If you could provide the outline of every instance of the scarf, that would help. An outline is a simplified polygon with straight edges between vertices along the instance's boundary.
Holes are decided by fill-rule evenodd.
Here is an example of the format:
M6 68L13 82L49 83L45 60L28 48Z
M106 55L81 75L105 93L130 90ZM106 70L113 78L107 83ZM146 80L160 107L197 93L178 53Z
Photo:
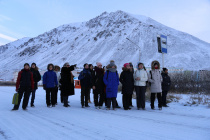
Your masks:
M107 69L111 72L116 72L117 71L116 68L109 68Z

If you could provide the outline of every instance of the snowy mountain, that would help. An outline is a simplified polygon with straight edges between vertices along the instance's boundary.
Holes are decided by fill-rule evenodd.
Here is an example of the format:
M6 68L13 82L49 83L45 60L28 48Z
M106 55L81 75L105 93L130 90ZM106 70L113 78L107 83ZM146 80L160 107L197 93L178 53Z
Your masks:
M191 70L209 69L210 67L208 64L210 57L210 44L203 41L191 35L184 33L163 25L148 17L134 15L121 11L117 11L110 13L105 12L98 16L86 22L63 25L50 31L33 38L26 38L1 46L0 47L0 63L1 67L0 74L0 78L11 77L12 72L16 69L20 70L25 62L31 63L36 62L39 68L45 70L48 63L56 64L62 66L65 62L69 62L71 64L78 64L78 66L82 66L85 62L94 64L98 61L102 62L102 64L107 65L110 60L115 60L119 70L121 70L122 65L127 62L133 62L135 65L139 59L139 47L135 45L125 38L128 38L141 47L140 49L141 53L141 60L148 68L152 60L159 60L162 64L162 56L157 49L157 35L162 34L167 35L168 39L168 53L165 57L165 67L173 67Z

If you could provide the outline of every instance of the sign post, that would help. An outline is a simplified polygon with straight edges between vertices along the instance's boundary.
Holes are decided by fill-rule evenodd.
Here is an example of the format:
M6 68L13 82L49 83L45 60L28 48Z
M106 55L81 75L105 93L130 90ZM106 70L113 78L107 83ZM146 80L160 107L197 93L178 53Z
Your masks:
M158 35L157 38L158 48L158 52L161 53L162 53L162 66L164 69L164 54L167 54L167 36L163 35Z

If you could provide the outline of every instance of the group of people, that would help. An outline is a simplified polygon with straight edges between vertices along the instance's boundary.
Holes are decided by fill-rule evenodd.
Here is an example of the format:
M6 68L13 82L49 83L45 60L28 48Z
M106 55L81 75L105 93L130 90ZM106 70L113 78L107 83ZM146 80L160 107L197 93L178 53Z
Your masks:
M166 97L171 85L170 77L168 75L168 70L164 67L161 73L160 68L160 63L157 61L153 61L151 64L151 69L148 73L146 70L143 63L139 62L137 65L135 72L132 63L124 63L120 77L117 71L117 67L114 61L112 59L109 64L104 68L101 63L97 62L95 67L91 64L84 64L84 69L80 73L78 79L80 80L81 88L81 107L91 107L87 104L90 102L90 95L91 89L93 90L94 100L94 104L96 109L101 109L105 102L106 109L110 111L112 103L112 109L120 108L116 100L117 96L119 83L121 82L122 86L122 95L123 106L124 110L129 110L133 107L132 102L132 96L135 89L136 93L136 97L137 109L140 110L140 109L145 110L145 95L147 87L150 87L151 93L151 109L155 108L154 104L156 93L158 100L158 108L162 110L162 107L168 107L166 103ZM60 98L62 103L64 107L69 107L68 96L75 94L74 88L74 76L71 72L75 69L76 65L69 65L69 63L65 63L61 69L61 72L59 66L55 66L52 64L48 64L47 69L43 76L43 87L46 92L46 101L47 107L55 107L57 104L58 89L61 91ZM31 101L31 107L35 107L34 106L35 93L37 88L37 83L41 80L41 76L35 63L32 63L30 68L28 63L24 64L24 69L19 72L16 84L16 90L19 94L18 104L14 106L13 110L18 110L23 94L24 92L24 97L22 107L25 110L28 105L30 95L32 94Z

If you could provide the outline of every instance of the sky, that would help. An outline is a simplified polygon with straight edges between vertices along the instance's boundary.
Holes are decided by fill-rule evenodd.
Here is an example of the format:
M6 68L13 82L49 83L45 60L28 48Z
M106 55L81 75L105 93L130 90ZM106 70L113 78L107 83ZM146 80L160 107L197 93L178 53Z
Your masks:
M143 15L151 18L165 25L170 27L190 34L200 39L210 43L210 0L0 0L0 45L3 45L21 38L26 37L35 37L45 32L62 25L76 22L80 22L87 21L97 16L106 11L109 12L114 12L120 10L133 14L138 15Z

